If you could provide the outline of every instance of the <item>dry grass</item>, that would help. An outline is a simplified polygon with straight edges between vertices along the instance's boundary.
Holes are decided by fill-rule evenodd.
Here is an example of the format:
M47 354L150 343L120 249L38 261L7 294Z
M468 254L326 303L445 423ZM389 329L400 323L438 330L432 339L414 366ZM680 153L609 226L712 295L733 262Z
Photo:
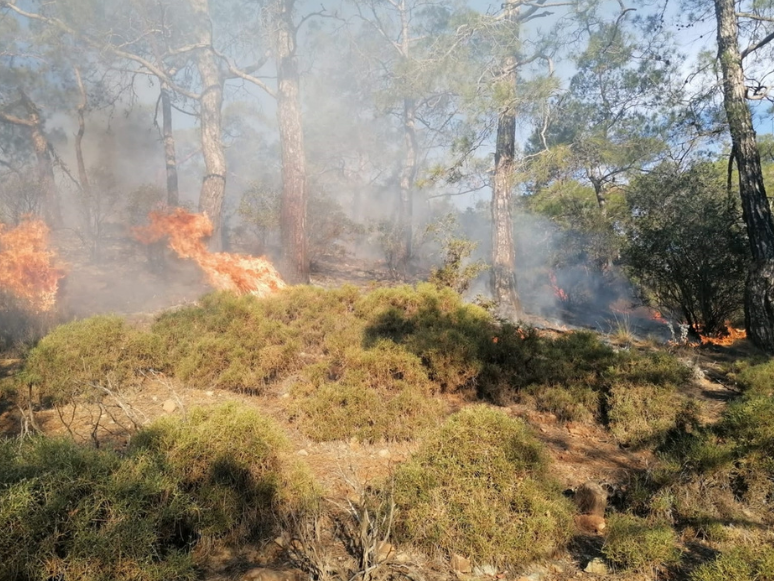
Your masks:
M154 424L134 437L126 454L82 448L69 441L35 437L22 442L0 441L0 579L66 578L87 581L108 579L146 581L197 579L191 551L202 538L238 542L272 537L285 512L300 514L317 504L317 492L308 471L287 456L288 443L273 422L253 412L227 406L205 411L193 410L188 419L168 419Z
M479 564L520 565L551 554L565 544L570 530L570 507L547 474L547 462L540 445L521 421L510 419L503 412L477 405L454 415L437 431L428 437L416 455L397 470L393 483L397 513L395 528L398 539L420 546L431 552L438 550L447 555L457 553L468 556Z

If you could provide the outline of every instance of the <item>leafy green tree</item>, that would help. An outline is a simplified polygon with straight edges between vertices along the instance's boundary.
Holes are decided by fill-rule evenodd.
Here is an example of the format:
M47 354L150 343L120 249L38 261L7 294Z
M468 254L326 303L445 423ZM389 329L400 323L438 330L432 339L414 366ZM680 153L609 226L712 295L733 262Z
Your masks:
M762 167L750 110L747 100L764 98L770 90L761 81L748 85L744 59L762 51L774 38L771 2L743 2L739 10L734 0L715 0L715 12L717 23L718 56L723 80L723 98L732 144L732 157L737 167L742 210L747 229L749 244L754 264L747 278L745 301L745 329L754 343L770 352L774 352L774 303L771 298L774 287L774 220L764 184ZM753 24L748 47L741 50L738 19L749 19Z
M703 161L685 170L671 163L662 164L653 171L634 180L627 194L630 219L628 224L624 257L632 278L654 297L660 308L681 314L695 332L710 335L721 333L727 321L738 319L743 307L743 282L749 261L749 250L737 203L726 191L724 171L718 164Z

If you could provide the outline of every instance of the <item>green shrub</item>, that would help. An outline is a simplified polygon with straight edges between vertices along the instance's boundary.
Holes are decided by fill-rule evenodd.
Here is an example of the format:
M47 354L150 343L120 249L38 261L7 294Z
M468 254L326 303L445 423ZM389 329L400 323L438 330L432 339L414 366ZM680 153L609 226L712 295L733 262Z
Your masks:
M677 536L674 530L669 524L654 522L631 515L621 514L611 516L608 521L607 535L602 550L606 557L616 565L624 569L630 569L643 572L658 570L665 566L675 563L679 560L680 553L677 547Z
M725 169L716 164L704 162L695 164L686 170L673 163L664 163L633 181L625 196L629 206L629 218L627 242L622 253L633 277L665 308L680 312L693 329L711 335L722 330L727 321L740 317L743 305L743 286L737 283L747 275L749 255L746 233L741 226L739 207L726 190Z
M370 349L349 348L339 360L306 369L308 380L293 387L296 415L300 421L302 431L315 441L356 438L362 441L391 440L411 440L427 428L438 424L444 410L443 404L433 397L435 389L418 357L389 342L380 342Z
M774 581L774 547L763 545L753 547L739 547L728 552L724 552L713 561L702 565L692 572L690 577L691 581Z
M135 435L125 455L82 448L69 441L40 438L0 442L0 578L28 580L46 578L151 581L197 579L191 551L201 536L237 542L276 534L277 521L286 512L313 508L318 494L307 471L288 458L288 444L277 427L265 417L230 405L205 411L192 409L188 420L166 418Z
M439 550L447 554L456 553L468 556L478 563L491 563L499 566L523 564L551 554L566 543L570 530L570 508L557 487L547 476L547 462L541 446L521 421L511 419L501 411L482 406L464 409L448 419L441 428L427 438L422 447L412 459L398 468L394 480L394 493L397 510L395 532L399 540L413 543L430 551Z
M774 413L774 398L758 394L754 389L729 405L718 423L703 428L694 422L678 425L667 433L663 442L657 449L658 463L651 472L648 484L651 494L659 494L666 491L673 500L671 511L675 520L690 525L706 535L714 523L724 524L735 522L749 523L756 525L774 523L774 510L771 504L774 493L774 432L771 425L771 418Z
M337 353L346 346L359 344L361 327L351 314L354 302L360 294L351 287L330 291L309 287L295 287L261 300L249 295L238 297L228 293L214 293L203 298L200 305L162 315L153 327L152 332L159 336L168 350L173 372L180 379L196 387L219 387L240 391L259 393L271 382L280 380L299 369L312 357Z
M116 579L159 581L166 579L196 579L191 558L180 545L188 541L177 534L176 523L184 521L190 505L185 499L175 498L175 486L156 469L130 474L122 468L120 459L114 454L80 448L71 442L37 438L24 441L20 446L12 441L0 442L0 450L4 460L0 466L0 578L26 580L56 578L91 580Z
M774 361L770 361L766 363L745 367L737 376L737 381L740 386L746 393L751 394L766 395L770 396L774 395Z
M673 427L682 406L682 398L671 385L666 387L648 384L617 383L611 387L607 399L609 428L617 440L624 445L642 445L648 443L656 443L665 437L667 431Z
M56 405L66 404L93 391L93 383L118 391L136 381L139 371L162 368L165 364L161 342L153 335L133 329L122 318L115 316L96 316L87 319L70 323L57 327L32 349L19 376L20 381L32 385L43 400Z
M527 392L533 396L538 410L553 413L559 421L590 422L599 417L600 403L600 393L585 385L571 385L566 388L559 386L548 386L540 385L528 387Z
M33 350L19 379L36 387L45 401L58 405L105 395L94 383L120 390L146 368L158 369L191 387L217 387L256 394L293 376L298 401L292 411L310 437L318 440L354 436L366 440L407 438L434 424L442 410L430 396L437 392L461 392L497 403L508 403L526 389L541 409L555 412L562 420L607 421L623 441L635 442L656 434L675 419L673 411L659 404L673 400L675 387L688 379L690 371L672 356L643 352L616 352L591 333L568 333L556 339L543 338L533 329L498 323L485 309L464 303L457 292L424 283L415 287L381 288L365 294L351 286L333 290L298 286L263 299L220 292L203 297L201 304L161 315L148 332L135 330L116 317L97 317L57 328ZM658 396L657 403L641 415L645 397Z

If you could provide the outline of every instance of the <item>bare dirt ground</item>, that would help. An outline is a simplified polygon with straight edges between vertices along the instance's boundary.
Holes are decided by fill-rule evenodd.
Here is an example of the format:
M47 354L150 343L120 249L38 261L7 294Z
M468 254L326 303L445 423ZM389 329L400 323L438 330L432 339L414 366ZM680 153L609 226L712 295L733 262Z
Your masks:
M338 502L354 495L357 487L386 478L396 465L409 457L418 445L412 442L362 443L356 441L321 443L310 441L289 420L289 397L283 384L260 396L249 396L221 390L193 390L161 376L149 376L133 391L118 398L107 397L102 406L37 411L34 418L46 434L72 435L77 441L121 448L137 428L165 414L184 414L194 406L209 406L231 401L267 414L284 426L295 450L309 465L331 500ZM159 311L192 302L209 290L194 265L168 257L164 274L151 273L143 248L123 240L105 248L101 264L91 262L76 238L63 236L56 241L68 273L60 298L63 312L70 318L109 312L123 314L136 321L151 320ZM538 412L526 405L515 404L505 408L510 415L524 419L546 447L553 461L552 473L565 488L572 489L590 480L608 483L613 488L625 488L635 473L647 469L654 459L648 450L623 449L602 426L560 422L551 414ZM727 348L686 349L687 361L696 368L696 381L685 392L698 403L704 422L716 420L735 391L722 383L721 364L738 355ZM558 556L556 560L521 572L498 573L497 579L542 581L606 577L584 571L587 561L600 554L601 538L581 536L568 554ZM210 579L257 579L281 581L250 567L271 564L277 547L255 547L237 553L224 549L213 555ZM384 268L354 261L327 267L313 276L313 283L328 287L347 283L365 287L391 284ZM0 433L17 434L24 427L18 409L0 409ZM427 562L424 571L425 579L455 578L446 564ZM0 377L15 373L20 360L0 358ZM442 395L451 412L471 404L456 395ZM553 323L544 320L544 327L555 328Z

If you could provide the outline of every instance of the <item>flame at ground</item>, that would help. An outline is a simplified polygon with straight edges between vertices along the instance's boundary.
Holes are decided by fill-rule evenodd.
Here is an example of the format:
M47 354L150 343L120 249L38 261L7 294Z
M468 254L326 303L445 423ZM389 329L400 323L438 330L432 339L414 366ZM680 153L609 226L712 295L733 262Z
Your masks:
M701 342L703 344L710 344L718 346L729 346L738 340L745 339L746 337L746 331L743 329L738 329L731 327L729 323L726 323L726 330L720 335L715 337L711 337L700 334Z
M561 301L566 302L569 298L566 292L560 287L558 285L556 276L554 272L550 272L549 277L550 285L553 290L555 296Z
M286 286L272 264L266 258L226 253L210 253L202 240L212 234L213 228L209 218L203 214L193 214L177 207L172 213L154 212L149 213L150 225L133 229L135 237L144 244L150 244L168 237L169 245L180 257L193 259L205 273L211 285L219 290L228 290L242 294L250 293L262 297L270 294Z
M0 289L6 290L25 301L36 311L49 311L55 306L59 280L65 275L53 265L56 254L48 249L48 228L41 219L28 219L10 230L0 223Z

